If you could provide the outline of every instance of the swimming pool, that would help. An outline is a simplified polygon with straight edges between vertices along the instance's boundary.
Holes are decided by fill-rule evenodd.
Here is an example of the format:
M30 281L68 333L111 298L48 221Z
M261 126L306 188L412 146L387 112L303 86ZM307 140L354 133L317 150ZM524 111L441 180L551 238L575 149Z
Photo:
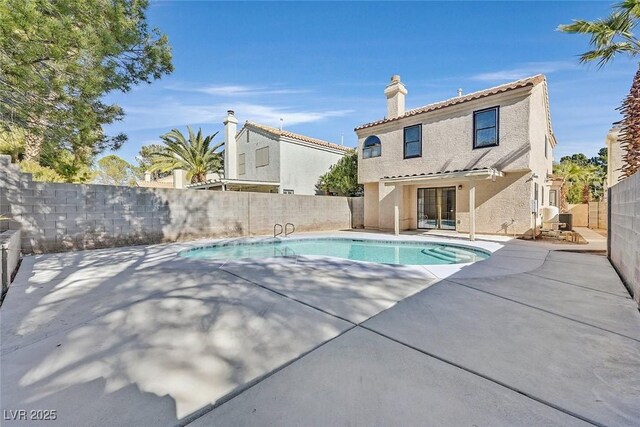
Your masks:
M416 265L432 265L470 263L488 258L491 253L480 249L445 243L437 243L337 238L320 238L298 239L287 238L287 239L271 239L267 241L222 243L185 250L180 253L181 256L196 259L210 259L221 260L228 259L261 258L306 255L337 257L351 260L393 264Z

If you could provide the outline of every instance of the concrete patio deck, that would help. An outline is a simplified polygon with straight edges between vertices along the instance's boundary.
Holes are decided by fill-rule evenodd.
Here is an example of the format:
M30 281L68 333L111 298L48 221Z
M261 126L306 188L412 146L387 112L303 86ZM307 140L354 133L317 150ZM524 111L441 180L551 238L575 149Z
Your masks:
M529 242L477 242L495 253L490 259L470 265L429 267L397 266L356 262L332 258L292 257L262 260L217 262L185 259L176 253L199 242L44 255L26 258L0 312L0 399L4 426L30 424L6 419L10 410L56 410L58 419L45 425L83 426L112 425L158 426L163 425L306 425L637 425L640 415L640 312L605 257L548 250ZM419 236L400 236L404 239L434 240Z

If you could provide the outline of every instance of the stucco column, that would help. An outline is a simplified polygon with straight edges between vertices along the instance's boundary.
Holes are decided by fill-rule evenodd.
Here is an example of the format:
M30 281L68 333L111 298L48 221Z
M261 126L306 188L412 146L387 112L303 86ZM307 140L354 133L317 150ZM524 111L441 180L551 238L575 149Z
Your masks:
M236 139L237 125L238 121L235 117L233 110L228 110L227 115L223 122L224 126L225 141L224 156L224 174L226 179L237 179L237 148Z
M186 177L186 171L181 169L176 169L174 170L173 171L173 184L174 188L178 189L182 189L186 187L187 182Z
M469 183L469 237L471 241L475 241L475 234L476 222L475 209L476 205L475 200L475 182L472 178Z
M402 201L402 186L395 186L393 191L394 193L394 234L397 236L400 232L400 208Z

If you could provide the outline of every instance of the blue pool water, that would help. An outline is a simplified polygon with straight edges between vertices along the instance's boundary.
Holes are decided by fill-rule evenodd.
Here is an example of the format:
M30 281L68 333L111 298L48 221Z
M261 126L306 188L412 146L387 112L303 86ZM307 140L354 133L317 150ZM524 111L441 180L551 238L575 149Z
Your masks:
M438 243L408 242L401 242L370 240L322 238L312 239L292 239L220 244L186 250L180 253L181 256L197 259L227 259L260 258L304 255L327 256L359 261L363 261L392 264L421 265L453 264L474 262L488 258L491 254L482 250L463 246Z

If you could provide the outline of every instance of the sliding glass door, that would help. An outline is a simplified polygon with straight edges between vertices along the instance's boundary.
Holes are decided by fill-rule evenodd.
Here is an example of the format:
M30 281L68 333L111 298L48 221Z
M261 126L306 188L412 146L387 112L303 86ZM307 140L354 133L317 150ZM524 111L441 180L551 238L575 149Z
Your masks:
M421 229L447 229L456 230L456 187L442 187L440 188L422 188L418 189L417 202L418 206L417 219L417 227Z

